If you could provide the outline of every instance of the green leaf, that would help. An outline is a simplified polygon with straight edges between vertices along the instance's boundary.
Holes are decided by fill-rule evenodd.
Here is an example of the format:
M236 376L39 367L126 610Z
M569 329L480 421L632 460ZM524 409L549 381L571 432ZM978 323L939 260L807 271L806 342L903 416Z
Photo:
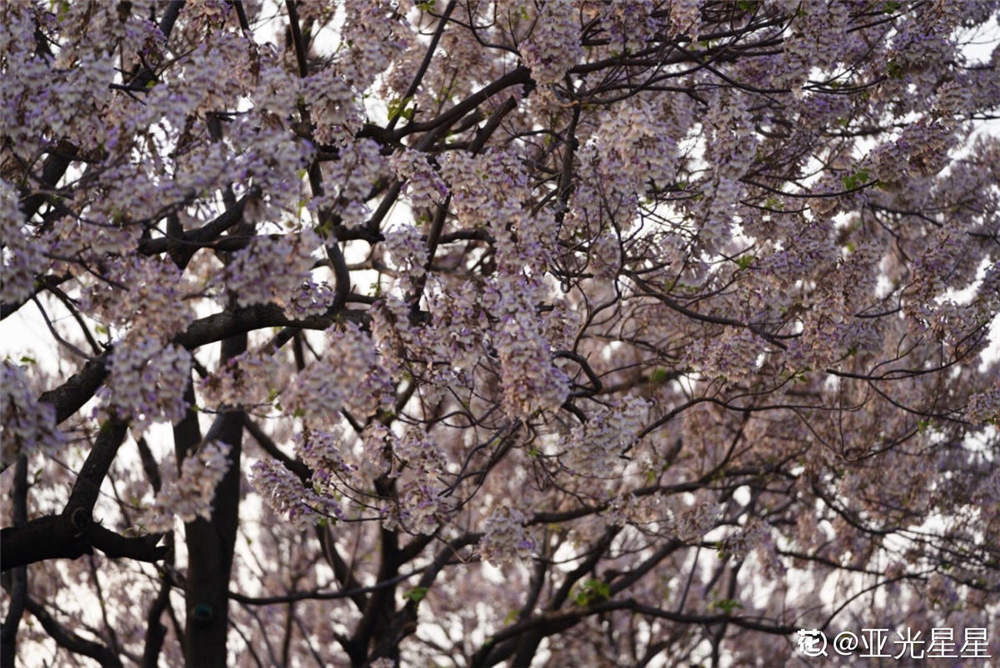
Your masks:
M580 585L574 598L575 603L582 607L586 607L595 603L606 600L610 598L610 588L608 584L600 580L591 578L586 580Z
M406 592L403 597L415 603L418 603L426 596L428 589L427 587L414 587Z
M660 367L651 370L649 377L649 382L654 385L661 385L669 381L671 373L667 369Z
M734 599L719 599L710 604L709 609L715 608L722 611L726 614L731 614L734 609L739 608L744 608L743 604Z
M870 178L870 172L866 169L863 168L858 170L854 173L843 177L842 182L845 190L853 190L862 186L869 182Z
M50 2L50 10L52 10L56 4L57 6L57 18L61 21L65 19L68 14L70 10L70 2L67 0L61 0L58 2Z
M388 114L388 118L391 122L402 116L408 120L412 119L413 113L413 108L407 111L407 107L413 99L412 96L390 100L387 106Z

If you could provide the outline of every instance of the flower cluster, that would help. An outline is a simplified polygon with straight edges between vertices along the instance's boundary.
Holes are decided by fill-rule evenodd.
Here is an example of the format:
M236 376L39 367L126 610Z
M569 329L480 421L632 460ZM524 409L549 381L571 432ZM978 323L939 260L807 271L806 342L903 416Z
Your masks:
M722 541L721 550L735 560L742 561L752 552L756 555L762 566L766 575L771 579L785 573L785 568L781 561L776 549L771 527L764 521L756 519L748 522L748 524Z
M210 521L216 487L231 467L230 454L232 447L220 441L206 441L200 445L196 452L188 455L182 462L180 474L176 479L167 481L156 497L151 506L147 508L139 522L144 529L151 532L168 532L173 529L174 518L178 517L185 522L190 522L199 517Z
M328 348L324 357L310 364L292 379L281 395L282 406L293 416L304 417L318 425L333 425L340 419L340 411L345 408L360 415L370 415L380 408L391 405L394 388L393 382L383 369L380 358L370 337L352 322L345 326L332 328L326 332Z
M633 396L620 400L615 400L606 405L601 405L588 414L588 422L575 427L568 440L566 453L562 458L570 470L578 474L599 477L616 477L626 461L622 456L634 443L647 422L649 404L642 398Z
M399 180L404 182L404 191L414 207L428 207L442 203L447 192L447 187L424 155L416 151L404 149L394 153L390 159L390 164L394 173Z
M763 544L769 538L770 530L764 521L752 521L746 526L732 534L722 541L722 550L736 560L741 561L751 552Z
M543 335L531 305L523 303L523 296L532 292L529 288L520 293L508 293L501 298L498 308L499 323L496 330L494 342L499 358L503 391L503 405L508 414L515 417L528 418L539 410L553 410L559 407L569 395L569 380L565 373L553 363L550 345ZM519 282L523 281L512 281L512 289Z
M122 342L114 348L109 361L111 382L102 388L100 394L105 400L105 407L101 410L112 410L119 418L132 420L132 429L138 433L151 422L162 419L175 423L183 418L187 409L184 392L190 378L191 356L183 347L171 344L165 346L153 337L138 338L134 337Z
M327 281L316 281L311 278L299 284L298 288L290 296L285 307L285 313L294 318L304 318L315 315L326 313L334 303L336 294L334 289Z
M3 240L2 259L0 266L0 303L17 303L33 294L35 286L36 275L44 273L46 264L42 248L24 228L22 215L18 208L17 196L13 187L4 180L0 179L0 236Z
M685 541L698 541L710 530L715 526L721 515L722 507L706 499L695 500L692 504L680 508L674 515L675 528L678 538Z
M721 377L733 382L738 382L754 374L758 366L758 357L766 351L766 343L747 328L726 327L720 335L709 339L697 339L685 352L685 358L692 366L710 378Z
M479 551L483 559L498 567L509 565L530 555L535 548L535 542L525 526L526 518L518 509L503 505L493 511L486 519L483 525L483 536L479 544Z
M388 253L391 266L403 279L404 287L410 287L413 282L425 274L425 268L427 260L427 245L423 236L419 233L418 229L410 225L400 225L385 233L385 238L381 247Z
M514 276L529 271L536 275L541 274L551 253L551 246L557 238L553 214L549 211L528 212L526 205L529 195L527 174L515 155L502 151L490 151L483 154L449 153L442 160L441 176L448 185L457 222L467 229L482 228L484 221L495 242L498 264L501 272Z
M54 407L50 404L37 401L28 376L23 368L5 359L0 365L0 437L3 446L0 452L0 470L6 469L19 454L35 451L56 451L66 440L65 435L56 427Z
M405 51L415 37L391 6L379 0L357 0L346 5L345 18L342 37L347 47L337 64L345 79L358 94L366 90L375 82L377 77L388 69L395 56Z
M598 3L588 2L582 3L588 19L599 17L600 24L606 29L610 43L627 53L642 49L648 40L652 40L672 29L681 34L689 34L696 29L699 18L698 2L694 0L683 0L672 2L669 7L664 7L654 0L635 0L625 3Z
M340 430L336 428L329 431L314 429L306 429L295 435L295 450L298 457L314 472L312 481L314 490L328 495L336 494L337 482L349 479L356 468L345 459L343 445L344 437Z
M223 406L238 406L249 408L266 404L276 397L286 378L288 368L281 364L280 357L268 351L249 351L226 360L215 372L204 377L199 383L199 387L202 399L207 405L219 408Z
M364 115L355 102L355 96L349 84L331 67L310 76L303 81L302 94L311 111L311 119L315 124L315 136L318 141L327 144L350 139L360 126Z
M1000 423L1000 386L974 395L969 399L965 414L967 419L974 423L980 424L990 422L995 424Z
M183 330L195 317L186 297L193 292L182 277L181 271L168 259L132 257L114 258L104 262L105 276L94 281L82 292L81 307L101 322L109 325L129 326L130 338L152 337L164 343Z
M538 12L533 23L534 28L525 40L520 43L519 51L525 65L531 69L532 77L539 85L544 86L560 82L567 70L582 59L583 49L580 39L580 28L577 13L569 2L556 1L545 3Z
M251 466L251 483L272 509L280 515L285 516L292 525L298 528L306 528L318 522L339 519L342 515L340 505L328 495L320 494L306 486L280 463L270 459L260 459Z
M310 279L311 270L315 261L312 255L321 242L316 234L308 229L300 233L255 238L246 248L235 253L225 272L225 287L236 295L238 303L242 306L257 304L275 303L283 307L287 305L289 295L296 293L302 284Z
M426 474L409 478L400 486L400 503L393 518L396 523L410 533L418 533L426 535L433 535L449 518L454 505L452 499L443 495L441 490Z

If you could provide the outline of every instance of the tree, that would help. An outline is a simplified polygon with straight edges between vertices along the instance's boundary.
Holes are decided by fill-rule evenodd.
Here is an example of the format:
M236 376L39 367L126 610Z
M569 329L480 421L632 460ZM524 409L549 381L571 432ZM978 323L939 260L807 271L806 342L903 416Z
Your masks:
M201 2L11 0L0 5L2 316L36 312L52 336L3 361L4 575L3 666L98 662L102 665L678 665L688 663L780 665L793 659L799 627L828 633L888 628L887 654L900 652L896 633L952 630L955 651L1000 654L1000 369L988 335L1000 309L1000 141L986 130L1000 107L995 2L716 0L609 2L508 0Z

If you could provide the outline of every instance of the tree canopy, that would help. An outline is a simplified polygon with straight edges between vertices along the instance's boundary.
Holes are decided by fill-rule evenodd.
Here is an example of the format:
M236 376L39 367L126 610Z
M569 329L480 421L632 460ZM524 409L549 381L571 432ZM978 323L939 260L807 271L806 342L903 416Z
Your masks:
M464 666L782 665L798 655L797 629L833 634L877 626L895 634L952 629L955 652L1000 655L1000 365L989 335L1000 310L1000 140L989 124L1000 114L997 0L579 0L6 1L0 4L0 182L3 471L3 665ZM48 334L28 342L17 338L29 314Z

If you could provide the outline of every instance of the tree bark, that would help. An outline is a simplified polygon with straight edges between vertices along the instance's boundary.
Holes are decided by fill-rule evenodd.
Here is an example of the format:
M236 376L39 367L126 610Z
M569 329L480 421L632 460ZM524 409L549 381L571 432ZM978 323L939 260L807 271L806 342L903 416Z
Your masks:
M186 665L193 668L224 668L227 664L228 592L238 521L241 446L244 416L242 411L232 410L223 413L216 419L206 436L206 440L218 440L231 446L229 469L216 488L211 519L198 519L185 525L188 560L186 587L186 621L184 647ZM179 464L200 441L196 414L192 408L194 401L193 390L189 383L187 394L189 408L184 420L175 427L175 441ZM246 351L247 336L242 334L224 340L222 344L222 361Z

